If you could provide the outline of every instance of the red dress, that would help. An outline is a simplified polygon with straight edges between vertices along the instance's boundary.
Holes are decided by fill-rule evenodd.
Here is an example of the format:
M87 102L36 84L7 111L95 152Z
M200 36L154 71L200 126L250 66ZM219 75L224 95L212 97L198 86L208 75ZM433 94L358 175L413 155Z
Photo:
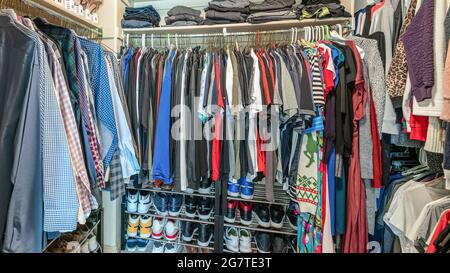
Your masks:
M352 154L350 160L347 195L347 212L346 227L343 247L344 253L366 253L368 240L368 228L366 212L366 199L364 182L361 177L361 171L359 151L359 129L358 122L365 116L365 107L367 100L367 92L365 89L365 83L363 73L362 61L354 41L347 41L346 45L350 47L354 53L357 64L357 73L355 83L355 89L352 95L352 101L354 112L354 119L353 121L354 127L352 143Z

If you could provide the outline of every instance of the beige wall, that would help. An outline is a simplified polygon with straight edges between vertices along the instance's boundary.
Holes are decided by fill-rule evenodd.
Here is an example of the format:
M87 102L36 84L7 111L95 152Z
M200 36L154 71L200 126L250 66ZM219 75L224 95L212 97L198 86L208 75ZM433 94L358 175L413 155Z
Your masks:
M121 21L125 7L126 7L125 2L130 6L130 1L128 0L123 1L117 0L111 1L105 1L98 11L99 23L100 26L103 30L103 34L104 40L102 40L102 44L106 47L114 51L114 52L118 52L122 43L122 34Z

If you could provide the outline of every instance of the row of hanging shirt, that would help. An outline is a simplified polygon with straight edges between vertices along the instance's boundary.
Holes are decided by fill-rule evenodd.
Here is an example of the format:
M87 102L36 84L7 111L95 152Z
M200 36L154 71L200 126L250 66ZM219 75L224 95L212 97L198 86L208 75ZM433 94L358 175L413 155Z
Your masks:
M1 52L3 65L1 69L3 99L1 101L1 134L10 136L3 139L0 146L2 162L9 165L0 171L1 178L0 237L4 239L0 244L4 252L40 252L47 246L47 235L75 230L78 224L84 224L92 211L98 208L101 201L100 190L104 188L106 178L115 153L121 150L120 113L125 111L117 102L118 92L121 87L117 60L112 53L103 51L101 46L78 35L72 30L50 24L39 17L33 21L28 18L17 16L13 10L4 10L0 13L2 45ZM134 172L140 172L137 165Z
M121 60L125 88L133 135L137 142L139 161L142 169L140 182L180 190L197 189L203 180L228 181L235 184L237 180L245 180L250 183L260 181L264 182L267 200L273 201L273 183L282 183L293 200L288 209L297 211L300 218L298 252L334 252L332 235L344 235L344 252L367 252L368 233L367 229L366 192L371 193L382 186L380 135L385 92L383 88L384 70L376 41L355 37L346 39L332 31L328 40L311 42L304 40L288 46L251 47L207 50L199 47L192 49L171 48L160 51L150 48L129 48L125 50ZM171 128L175 124L182 137L175 140L171 135ZM269 126L269 132L262 130L265 120L280 126ZM181 110L171 117L172 109L181 104ZM268 144L275 144L276 149L267 150L262 147ZM209 140L203 134L205 128L213 134ZM266 117L263 111L267 105L272 114Z
M442 170L442 154L445 154L444 143L449 143L449 138L444 136L445 125L438 118L448 121L443 115L445 108L442 93L444 88L444 60L446 47L444 21L447 8L446 1L402 1L387 0L367 6L355 14L356 34L364 36L375 37L377 28L382 31L381 41L385 43L386 59L387 89L386 109L382 132L390 135L391 142L396 145L421 148L427 151L427 159L434 162L427 162L428 166L439 165L438 169L427 174L434 179L432 183L419 177L389 181L380 200L384 200L386 208L379 208L374 240L380 242L384 252L400 251L407 252L427 251L429 246L433 247L431 240L433 228L448 205L450 183L439 174ZM406 183L416 188L410 191L406 187L399 190L398 183ZM410 198L416 190L423 191L420 197ZM399 243L393 244L396 237ZM381 25L377 17L381 16ZM404 124L398 123L401 118Z

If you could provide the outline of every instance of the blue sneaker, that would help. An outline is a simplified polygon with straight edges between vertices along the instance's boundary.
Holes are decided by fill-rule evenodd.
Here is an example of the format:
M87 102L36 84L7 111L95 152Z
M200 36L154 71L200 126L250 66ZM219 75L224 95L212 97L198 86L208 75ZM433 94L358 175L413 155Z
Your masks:
M253 199L254 189L254 185L252 181L248 181L246 178L242 178L238 180L241 187L241 198L246 199L246 200Z
M183 201L183 196L179 194L168 194L168 207L169 215L173 217L178 217L180 214Z
M239 183L236 181L231 181L231 179L228 183L228 191L227 191L229 196L234 197L239 197Z
M137 240L137 250L142 252L145 251L149 242L149 240L144 239L140 238L138 239Z
M155 194L153 201L154 206L156 211L158 215L167 216L168 214L168 204L169 198L167 194L158 192L158 193Z
M138 240L139 239L133 238L129 238L126 243L126 250L130 252L135 252L137 248Z

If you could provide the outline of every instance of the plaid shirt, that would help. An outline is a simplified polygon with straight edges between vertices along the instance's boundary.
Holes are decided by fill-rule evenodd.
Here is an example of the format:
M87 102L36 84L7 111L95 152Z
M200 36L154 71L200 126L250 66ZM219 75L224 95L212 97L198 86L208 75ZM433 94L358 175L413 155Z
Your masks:
M77 58L75 49L76 43L76 37L71 30L49 24L37 18L34 23L39 27L39 29L51 38L58 43L60 49L61 49L70 91L71 103L76 113L84 101L78 99L82 89L80 83L82 82L78 75L77 64ZM81 180L77 180L77 190L81 207L84 213L86 214L90 212L92 207L96 207L96 202L90 193L90 186L85 184L85 181ZM84 129L88 132L92 132L92 131L85 113L81 111L82 122ZM88 148L85 143L85 151L88 157L92 157L93 147L89 146Z
M76 52L80 52L77 56L78 65L77 68L81 81L82 92L80 92L80 106L82 114L82 117L88 125L89 145L91 149L93 156L94 163L96 171L96 176L97 186L103 189L105 185L104 178L104 170L99 152L99 145L96 133L95 132L94 118L91 110L89 96L90 92L89 91L90 87L88 83L87 77L87 73L82 56L82 49L78 39L76 39Z
M81 38L80 41L84 51L87 55L90 74L89 82L93 92L97 117L98 121L103 126L99 126L102 145L103 164L105 169L107 169L116 150L118 145L118 136L113 109L111 93L110 89L108 72L103 50L100 45L88 40Z
M122 168L120 162L120 158L118 150L117 149L113 157L109 168L110 168L109 178L110 188L110 200L113 201L122 196L125 195L126 191L125 182L122 175Z

